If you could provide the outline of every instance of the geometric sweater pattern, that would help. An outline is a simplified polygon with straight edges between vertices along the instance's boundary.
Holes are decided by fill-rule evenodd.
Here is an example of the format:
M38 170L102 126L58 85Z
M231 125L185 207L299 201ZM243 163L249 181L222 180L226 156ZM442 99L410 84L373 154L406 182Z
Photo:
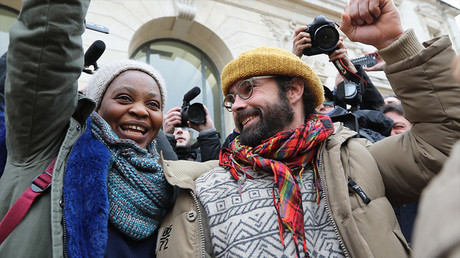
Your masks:
M259 173L251 170L245 172L254 178L246 179L241 186L241 194L238 186L238 182L234 179L229 171L221 167L218 167L201 176L195 180L197 195L199 199L204 206L207 213L213 247L216 257L296 257L296 246L290 231L286 228L283 235L285 246L283 247L280 236L277 212L274 205L273 198L274 177L272 173L265 172ZM331 218L327 209L326 202L321 190L320 203L316 204L316 190L313 171L310 167L302 172L303 185L298 182L301 190L307 249L311 257L344 257L338 236ZM303 246L303 241L298 241L298 250L301 257L305 257ZM275 199L278 200L278 190L275 186Z

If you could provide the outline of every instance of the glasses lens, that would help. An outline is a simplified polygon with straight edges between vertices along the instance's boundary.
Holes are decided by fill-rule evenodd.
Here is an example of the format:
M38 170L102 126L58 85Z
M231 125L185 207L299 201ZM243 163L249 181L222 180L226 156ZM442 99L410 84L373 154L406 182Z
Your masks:
M240 85L237 93L241 98L246 100L246 99L250 98L252 94L253 88L252 82L248 80L244 80Z
M223 106L229 110L231 110L231 108L234 102L235 102L235 98L233 94L228 94L225 98L223 104Z

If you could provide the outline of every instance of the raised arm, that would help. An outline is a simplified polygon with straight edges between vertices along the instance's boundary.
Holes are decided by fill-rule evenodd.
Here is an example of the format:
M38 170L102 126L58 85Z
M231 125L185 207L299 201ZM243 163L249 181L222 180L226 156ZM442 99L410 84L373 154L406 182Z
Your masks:
M386 63L384 70L395 93L402 102L406 117L413 124L412 129L403 134L390 137L371 146L370 149L379 166L385 185L388 198L394 203L411 201L416 199L425 185L441 168L450 153L452 146L460 137L460 97L460 86L453 78L450 66L455 53L447 36L431 40L423 45L419 43L413 30L403 32L400 23L398 12L392 1L384 0L359 1L351 0L342 16L343 23L341 28L350 39L373 45L379 49L378 53ZM373 10L376 6L380 7L380 11Z
M83 55L81 35L84 30L84 18L90 1L50 1L30 0L23 2L23 8L16 23L10 28L10 42L8 52L8 78L6 86L7 144L9 154L13 163L26 163L32 159L38 158L48 146L59 145L54 143L61 141L67 125L71 116L75 111L77 103L77 82L83 66Z

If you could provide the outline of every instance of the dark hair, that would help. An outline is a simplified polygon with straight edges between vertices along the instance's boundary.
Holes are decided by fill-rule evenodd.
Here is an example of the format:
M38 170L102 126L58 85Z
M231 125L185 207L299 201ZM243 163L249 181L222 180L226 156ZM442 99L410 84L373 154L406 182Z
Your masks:
M315 113L315 105L314 107L315 100L314 95L309 91L307 87L304 87L304 89L302 97L302 101L304 106L304 110L305 116L306 117L311 114ZM280 75L275 78L279 88L280 96L283 97L287 98L286 92L290 89L290 81L295 77L289 76L284 76ZM298 78L304 83L305 84L304 80L302 78Z
M387 104L383 106L382 113L384 114L390 112L394 112L402 116L404 116L404 112L402 107L401 105L393 104Z
M384 96L384 98L393 97L397 98L396 94L392 93L390 94L388 94Z

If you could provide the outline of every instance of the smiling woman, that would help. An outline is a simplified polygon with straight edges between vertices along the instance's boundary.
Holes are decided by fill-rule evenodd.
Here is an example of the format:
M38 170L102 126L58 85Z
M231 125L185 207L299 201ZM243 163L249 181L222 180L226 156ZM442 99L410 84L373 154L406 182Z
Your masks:
M16 44L10 44L8 51L8 82L6 86L6 117L8 121L6 133L8 157L4 172L0 181L0 257L151 257L155 250L157 228L165 213L173 204L173 188L166 180L160 156L155 149L155 138L162 124L162 113L166 100L165 82L159 72L151 66L138 61L123 60L104 65L93 74L87 88L87 97L77 93L77 81L83 66L83 59L81 35L84 29L84 20L89 1L84 0L54 1L25 0L17 23L10 29L10 38ZM44 191L36 200L22 220L5 236L2 225L8 211L23 192L29 193L31 183L46 170L52 177L51 191ZM40 232L40 237L29 232ZM22 246L34 246L33 250Z
M114 63L102 68L93 77L88 86L87 92L87 96L96 100L96 110L101 117L108 123L117 136L123 139L130 139L137 143L140 147L146 148L156 136L162 124L162 111L165 104L165 91L164 82L160 74L151 67L143 63L131 60L125 60ZM109 84L106 83L113 78Z

